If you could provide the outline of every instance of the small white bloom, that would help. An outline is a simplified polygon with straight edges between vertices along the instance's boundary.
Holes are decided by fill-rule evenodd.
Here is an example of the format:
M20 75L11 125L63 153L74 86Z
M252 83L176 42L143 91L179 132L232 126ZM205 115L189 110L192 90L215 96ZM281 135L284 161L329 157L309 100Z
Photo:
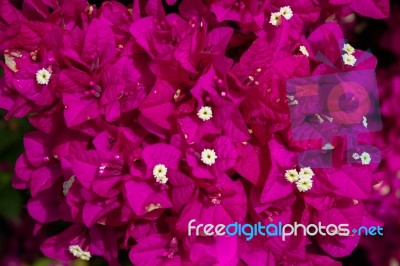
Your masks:
M368 126L367 119L364 115L363 118L362 122L364 127L367 128Z
M325 144L322 148L324 150L331 150L335 148L331 143L329 143Z
M285 6L280 8L280 12L279 13L284 17L286 18L284 19L290 20L293 15L293 13L290 7L291 6Z
M300 175L300 179L303 178L309 178L311 179L314 175L314 173L310 167L304 167L306 168L301 168L299 175Z
M344 50L347 54L352 55L355 51L355 50L350 44L346 43L345 45L344 43L343 52Z
M210 165L210 166L214 164L217 158L218 158L214 150L210 149L204 149L201 154L201 161L205 164Z
M281 16L282 16L280 12L274 12L272 13L271 14L271 15L269 23L273 25L273 26L277 26L281 24Z
M70 188L74 182L75 180L75 176L71 176L69 180L65 181L63 184L63 195L66 196Z
M345 53L347 54L343 54L342 56L344 64L347 65L354 66L357 60L353 55L349 54Z
M354 158L352 159L359 160L360 159L360 155L356 153L353 153L352 157Z
M299 49L300 52L304 55L308 57L309 57L309 54L305 46L300 46Z
M47 85L49 82L51 75L51 73L47 70L45 68L41 68L36 74L36 79L37 83L43 85Z
M204 121L210 120L213 116L211 107L207 106L202 106L204 107L201 107L197 114L198 117Z
M166 176L168 170L166 166L163 164L157 164L153 169L153 175L157 182L164 184L168 181L168 178Z
M165 176L163 176L159 178L156 178L156 181L161 184L166 184L168 180L169 179Z
M285 177L286 180L292 183L298 180L299 179L299 175L296 169L292 169L290 170L286 170Z
M311 178L305 177L300 177L300 179L296 182L296 186L299 191L302 192L308 191L308 190L312 188L313 182Z
M371 157L369 153L365 152L363 152L360 157L361 158L361 162L363 165L367 165L370 164L371 160Z
M80 257L80 259L87 261L89 261L91 258L91 253L87 251L83 251Z
M80 258L83 252L80 246L78 245L72 245L70 246L69 247L69 252L74 256L79 258L79 256Z

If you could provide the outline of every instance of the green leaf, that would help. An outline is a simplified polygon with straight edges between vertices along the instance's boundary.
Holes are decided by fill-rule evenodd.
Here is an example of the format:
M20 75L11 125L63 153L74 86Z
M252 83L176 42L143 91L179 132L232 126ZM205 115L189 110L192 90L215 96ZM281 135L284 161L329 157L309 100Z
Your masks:
M9 186L10 182L11 184L12 174L10 173L4 172L0 172L0 190L4 188L3 187Z
M4 189L0 190L0 216L10 220L17 221L22 207L22 199L19 192L15 190L8 186Z
M50 265L51 262L53 262L53 260L46 258L41 258L37 260L36 260L33 264L32 266L46 266Z

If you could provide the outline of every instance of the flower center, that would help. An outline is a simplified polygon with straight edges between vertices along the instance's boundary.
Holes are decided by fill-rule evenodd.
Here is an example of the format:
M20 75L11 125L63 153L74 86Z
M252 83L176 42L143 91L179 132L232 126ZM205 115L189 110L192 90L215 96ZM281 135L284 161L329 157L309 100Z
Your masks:
M51 75L51 73L47 70L45 68L41 68L36 74L36 79L37 83L43 85L47 85L49 82Z
M201 161L205 164L210 165L210 166L214 164L217 158L218 158L214 150L210 149L204 149L202 152L201 157Z
M202 106L204 107L201 107L197 114L197 115L201 120L205 121L210 120L213 116L212 110L211 107L207 106Z

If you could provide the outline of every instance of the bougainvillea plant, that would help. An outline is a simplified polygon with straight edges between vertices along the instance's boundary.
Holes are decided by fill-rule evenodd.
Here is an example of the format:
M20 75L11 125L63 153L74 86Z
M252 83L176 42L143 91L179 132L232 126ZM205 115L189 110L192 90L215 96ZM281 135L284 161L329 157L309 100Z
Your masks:
M383 179L376 161L366 152L353 153L354 162L349 164L346 139L336 138L326 145L318 139L295 140L290 117L290 106L299 105L298 99L287 94L286 83L289 79L376 69L376 60L372 54L356 49L345 41L340 21L354 18L354 14L379 19L389 16L389 1L385 0L208 0L138 0L127 6L115 1L106 1L99 7L82 0L32 0L16 1L0 0L0 50L4 59L1 63L4 73L0 81L0 107L8 111L6 118L27 117L35 130L24 136L25 151L17 160L12 187L31 191L27 209L36 222L35 230L40 231L50 223L61 220L68 224L67 229L45 240L40 247L44 255L62 261L89 260L94 256L101 256L111 265L118 265L118 250L126 250L133 265L342 265L337 259L349 255L357 246L360 236L354 234L348 237L290 236L284 242L281 238L257 236L250 241L241 236L213 237L188 235L188 222L193 219L202 224L261 223L346 224L355 227L380 223L366 213L362 200L371 197L373 186ZM301 167L298 156L309 149L333 150L334 160L331 168ZM330 117L317 115L299 123L320 124L329 129ZM372 134L362 134L359 142L371 144Z

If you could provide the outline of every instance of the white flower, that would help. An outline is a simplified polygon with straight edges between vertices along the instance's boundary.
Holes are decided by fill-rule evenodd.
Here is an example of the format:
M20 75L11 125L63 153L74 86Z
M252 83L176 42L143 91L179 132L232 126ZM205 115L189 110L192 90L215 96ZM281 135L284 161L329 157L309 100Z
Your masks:
M214 150L210 149L204 149L201 154L201 161L205 164L210 165L210 166L214 164L217 158L218 158Z
M361 162L363 165L367 165L370 164L371 160L371 157L369 153L365 152L363 152L360 157L361 158Z
M300 52L304 55L308 57L309 57L309 54L305 46L300 46L299 49Z
M271 15L269 23L273 25L273 26L277 26L280 25L281 21L281 16L282 16L280 12L275 12L271 13Z
M43 85L47 85L49 82L51 75L51 73L49 71L44 68L43 68L37 72L36 75L36 79L37 83Z
M314 175L314 173L310 167L304 167L306 168L301 168L299 175L300 175L300 179L303 178L307 178L311 179Z
M211 107L207 106L202 106L204 107L201 107L197 114L198 117L204 121L210 120L213 116Z
M331 150L335 148L331 143L329 143L325 144L322 148L324 150Z
M367 119L364 115L363 118L362 122L364 127L367 128L368 126Z
M356 160L360 160L361 158L361 162L363 165L367 165L370 164L371 160L371 158L370 154L364 151L361 155L360 155L356 153L355 153L351 156Z
M165 176L163 176L159 178L156 178L156 181L161 184L166 184L168 180L169 179Z
M343 54L342 56L344 64L347 65L354 66L357 60L353 55L349 54L345 53L347 54Z
M83 251L79 245L73 245L69 246L69 252L75 256L76 257L86 261L90 260L91 256L91 253L88 251Z
M84 251L80 257L80 259L87 261L89 261L91 259L91 255L90 252L86 251Z
M284 19L290 20L293 15L293 13L290 7L291 6L285 6L280 8L280 12L279 13L284 17L286 18Z
M79 258L82 254L83 252L79 245L72 245L70 246L69 247L69 252L76 257L78 257Z
M286 170L285 177L286 180L292 183L298 180L299 179L299 175L296 169L292 169L290 170Z
M343 52L344 50L347 54L352 55L355 51L355 50L350 44L346 43L345 45L344 43Z
M168 170L166 166L163 164L157 164L153 169L153 175L157 182L160 183L165 184L168 180L168 178L166 176Z
M304 192L312 188L313 182L311 178L305 177L300 177L300 179L296 182L296 186L297 188L300 192Z

